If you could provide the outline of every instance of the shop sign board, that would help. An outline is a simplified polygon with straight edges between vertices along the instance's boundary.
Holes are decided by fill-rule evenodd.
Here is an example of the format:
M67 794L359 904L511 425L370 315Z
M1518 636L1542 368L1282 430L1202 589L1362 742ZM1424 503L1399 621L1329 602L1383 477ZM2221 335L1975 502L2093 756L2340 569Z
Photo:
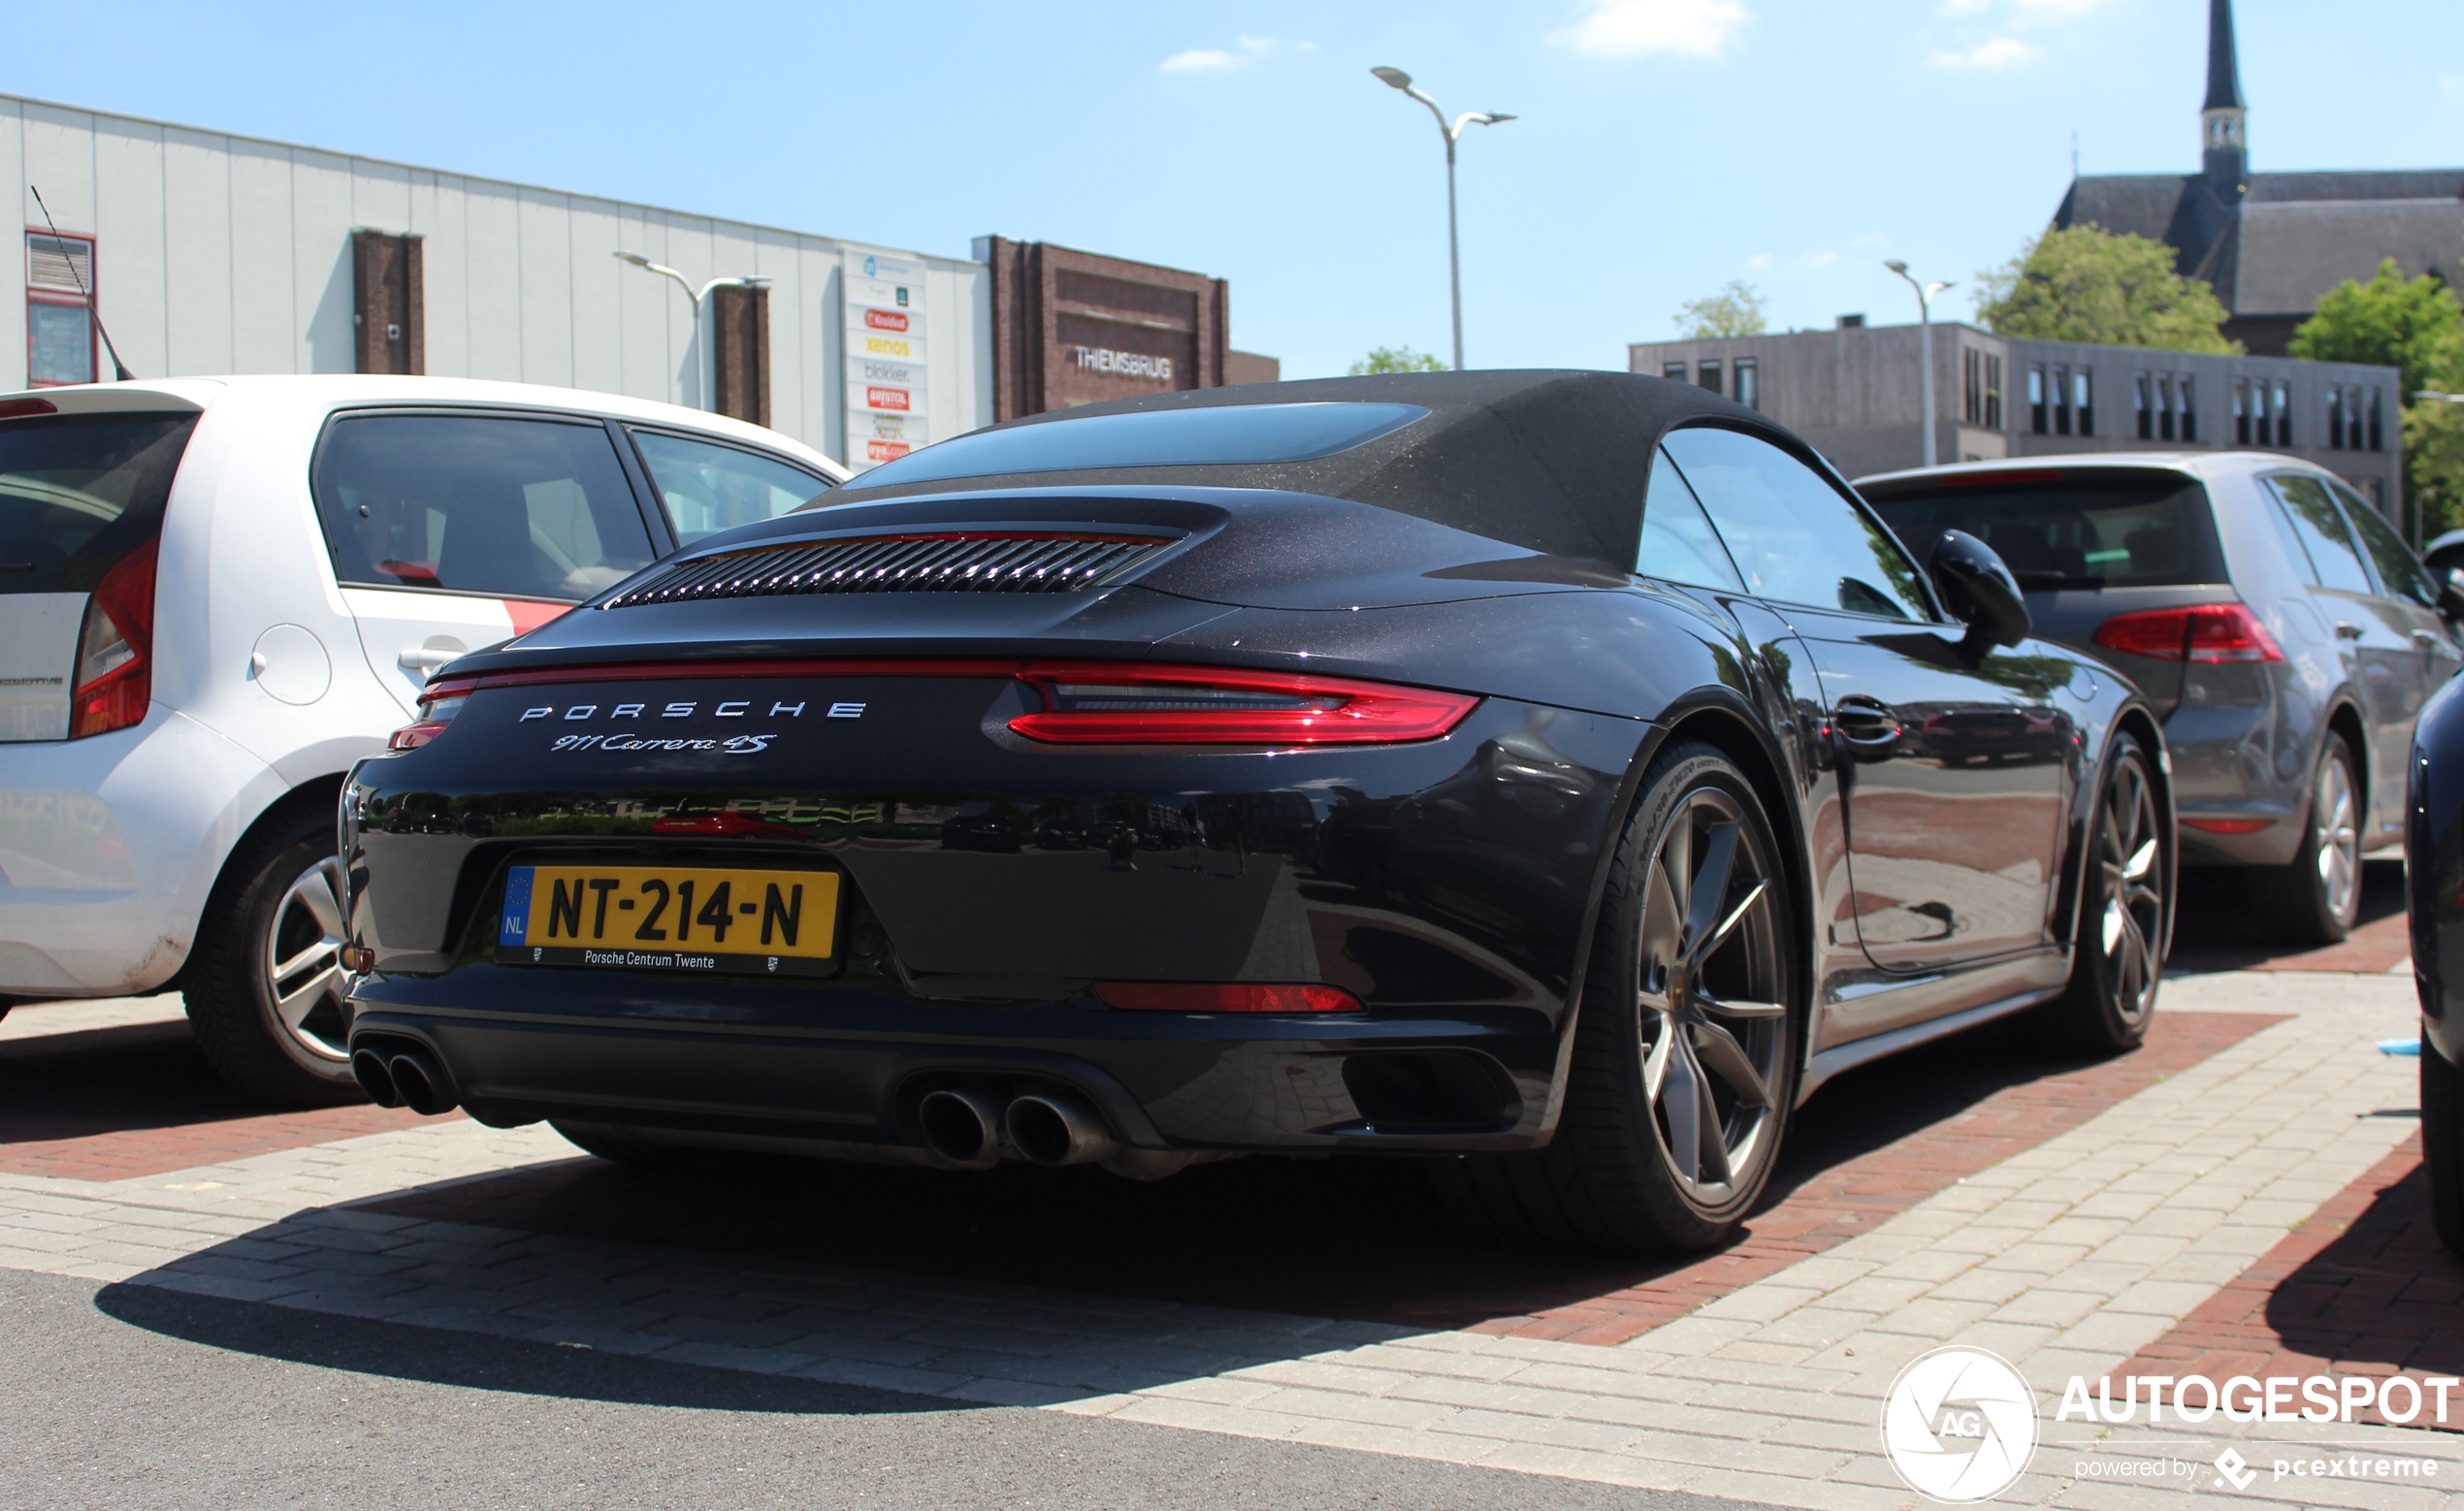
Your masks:
M929 442L924 264L918 258L882 250L849 247L842 250L841 317L848 466L859 472Z

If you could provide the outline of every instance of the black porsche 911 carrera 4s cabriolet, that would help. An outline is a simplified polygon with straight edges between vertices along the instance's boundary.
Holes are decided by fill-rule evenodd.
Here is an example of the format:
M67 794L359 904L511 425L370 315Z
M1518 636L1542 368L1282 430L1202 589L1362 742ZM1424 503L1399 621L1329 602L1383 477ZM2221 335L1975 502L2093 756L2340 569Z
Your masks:
M1017 420L912 453L783 517L706 537L507 647L457 660L426 689L423 715L346 783L341 822L355 964L353 1063L376 1099L506 1125L545 1118L589 1151L652 1163L756 1149L963 1167L1091 1162L1147 1178L1238 1152L1427 1156L1458 1207L1510 1234L1638 1250L1715 1244L1757 1201L1793 1108L1843 1068L2023 1009L2091 1045L2125 1046L2146 1032L2171 922L2173 811L2157 724L2118 674L2028 633L2025 600L1990 549L1953 531L1916 563L1805 444L1755 412L1688 385L1628 374L1540 371L1385 376L1174 393Z

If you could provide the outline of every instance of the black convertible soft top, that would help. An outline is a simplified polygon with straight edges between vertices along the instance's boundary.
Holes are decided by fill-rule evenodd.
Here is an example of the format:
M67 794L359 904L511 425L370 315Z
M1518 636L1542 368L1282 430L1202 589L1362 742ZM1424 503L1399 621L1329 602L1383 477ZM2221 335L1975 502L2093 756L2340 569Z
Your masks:
M1426 416L1333 454L1292 462L1137 466L929 478L866 487L861 479L816 498L811 509L952 492L1148 483L1292 491L1376 504L1536 551L1631 563L1636 554L1654 447L1671 428L1707 419L1763 435L1829 474L1830 468L1801 441L1751 409L1691 384L1637 374L1588 370L1532 370L1345 377L1182 391L1014 419L962 439L1103 416L1224 406L1343 402L1414 405ZM937 448L924 448L909 460L932 459Z

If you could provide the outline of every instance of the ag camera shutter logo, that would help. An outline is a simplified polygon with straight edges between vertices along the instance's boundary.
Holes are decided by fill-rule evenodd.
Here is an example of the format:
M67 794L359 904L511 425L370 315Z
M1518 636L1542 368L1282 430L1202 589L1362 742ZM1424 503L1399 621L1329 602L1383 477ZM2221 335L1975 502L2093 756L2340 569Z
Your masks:
M1933 1350L1911 1362L1895 1380L1886 1398L1882 1420L1883 1446L1895 1469L1911 1489L1930 1499L1951 1504L1970 1504L1988 1499L2011 1486L2029 1463L2037 1441L2038 1416L2035 1395L2012 1365L1988 1351L1951 1345Z

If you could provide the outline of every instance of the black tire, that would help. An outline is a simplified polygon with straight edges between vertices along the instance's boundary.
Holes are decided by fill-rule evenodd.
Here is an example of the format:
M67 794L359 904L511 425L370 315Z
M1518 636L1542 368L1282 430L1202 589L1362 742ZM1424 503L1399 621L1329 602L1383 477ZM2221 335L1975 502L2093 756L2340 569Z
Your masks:
M1556 1138L1538 1152L1443 1160L1432 1168L1442 1195L1470 1227L1507 1240L1656 1254L1701 1251L1727 1241L1764 1192L1794 1100L1799 1027L1798 935L1784 861L1754 788L1728 757L1707 745L1685 741L1655 758L1613 860L1579 1009L1569 1083Z
M2429 1202L2440 1241L2453 1254L2464 1258L2464 1127L2459 1127L2459 1102L2464 1100L2464 1087L2459 1087L2459 1072L2425 1035L2420 1045L2419 1077L2421 1128Z
M340 897L340 876L330 805L305 803L268 823L232 854L207 907L181 979L186 1013L201 1053L224 1079L252 1095L293 1106L321 1106L367 1100L349 1068Z
M2343 941L2357 921L2361 898L2361 859L2358 847L2362 788L2357 758L2343 734L2328 733L2313 780L2299 847L2289 865L2253 869L2248 874L2251 891L2276 937L2287 942L2325 946Z
M2089 824L2070 978L2065 992L2045 1013L2055 1038L2072 1047L2104 1054L2129 1048L2143 1041L2154 1015L2173 916L2176 863L2172 826L2163 822L2153 764L2135 737L2117 730L2100 780Z

